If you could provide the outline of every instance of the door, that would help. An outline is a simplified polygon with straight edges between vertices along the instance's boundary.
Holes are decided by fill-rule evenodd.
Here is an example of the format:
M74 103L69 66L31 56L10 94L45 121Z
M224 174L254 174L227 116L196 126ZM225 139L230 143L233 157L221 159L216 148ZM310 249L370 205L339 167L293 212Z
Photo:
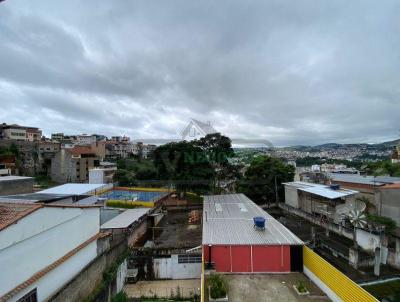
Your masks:
M294 246L290 246L290 261L291 271L294 272L303 272L303 246L301 245L292 245Z

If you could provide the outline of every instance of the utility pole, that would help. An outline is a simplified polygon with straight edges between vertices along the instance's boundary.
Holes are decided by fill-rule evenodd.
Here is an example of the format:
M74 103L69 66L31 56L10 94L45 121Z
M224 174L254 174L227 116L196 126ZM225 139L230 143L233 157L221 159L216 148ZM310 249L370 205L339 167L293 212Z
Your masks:
M275 174L275 188L276 200L276 204L280 203L279 202L278 190L277 183L277 179Z

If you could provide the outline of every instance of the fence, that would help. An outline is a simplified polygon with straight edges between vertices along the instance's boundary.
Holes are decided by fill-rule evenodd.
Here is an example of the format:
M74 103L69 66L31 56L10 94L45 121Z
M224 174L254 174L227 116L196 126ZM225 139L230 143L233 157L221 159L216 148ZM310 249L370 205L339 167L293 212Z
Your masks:
M353 302L357 301L368 302L378 302L378 300L346 276L309 248L305 246L303 248L303 255L304 273L326 293L331 300L336 301Z

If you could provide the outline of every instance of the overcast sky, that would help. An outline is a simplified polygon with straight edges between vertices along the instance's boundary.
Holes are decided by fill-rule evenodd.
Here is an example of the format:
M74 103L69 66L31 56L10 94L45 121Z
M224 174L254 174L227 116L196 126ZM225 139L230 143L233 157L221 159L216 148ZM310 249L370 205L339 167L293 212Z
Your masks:
M99 133L107 135L128 135L134 138L164 138L175 137L191 117L211 122L217 130L231 137L268 139L276 145L313 144L332 142L377 142L399 138L400 118L400 1L292 1L285 1L159 0L99 1L8 0L0 3L0 121L40 127L47 136L52 132L77 133Z

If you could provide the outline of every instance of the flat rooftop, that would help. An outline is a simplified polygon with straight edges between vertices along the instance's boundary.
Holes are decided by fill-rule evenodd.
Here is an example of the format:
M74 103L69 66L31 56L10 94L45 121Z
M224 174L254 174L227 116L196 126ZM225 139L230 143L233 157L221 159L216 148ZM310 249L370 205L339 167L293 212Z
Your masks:
M12 181L25 180L33 180L33 177L19 176L15 176L11 175L13 176L0 176L0 182Z
M52 202L68 198L74 196L74 195L61 194L39 193L26 193L28 194L24 194L10 195L0 196L0 202L3 201L7 200L7 202L25 202L29 203L42 202Z
M128 227L134 223L138 221L152 209L149 208L137 208L133 209L129 209L123 212L105 223L99 228L103 229L123 229Z
M106 184L87 184L73 183L69 183L63 185L40 191L40 193L63 194L76 195L93 194L97 191L101 191L102 189L106 187Z
M284 183L284 185L291 186L296 188L301 191L309 193L330 199L342 198L343 197L354 195L360 192L358 192L358 191L340 188L338 189L333 189L328 185L317 184L304 182L295 181L295 182Z
M400 183L400 177L380 176L375 177L373 176L350 175L348 174L340 174L330 173L329 176L332 180L332 181L345 182L361 184L365 184L375 186L382 186L386 184Z
M204 197L203 220L203 237L202 241L203 245L213 244L216 245L302 245L303 243L300 239L279 222L243 194L229 194L225 195L212 195ZM265 218L265 230L258 230L254 228L253 218L257 216Z

